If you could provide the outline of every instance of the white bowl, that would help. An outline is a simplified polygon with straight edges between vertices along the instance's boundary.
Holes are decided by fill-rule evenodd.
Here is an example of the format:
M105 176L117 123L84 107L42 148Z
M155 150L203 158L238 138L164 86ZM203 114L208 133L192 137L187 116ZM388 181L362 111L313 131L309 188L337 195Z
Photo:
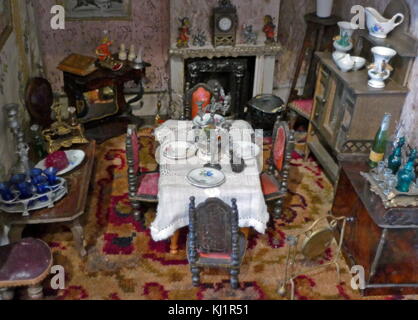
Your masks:
M354 62L354 65L353 70L356 71L360 70L361 69L365 66L366 60L365 58L356 56L352 56L351 58Z
M344 72L347 72L353 69L354 65L354 62L349 54L345 54L345 56L335 61L339 69Z
M337 63L337 61L345 57L346 55L346 53L338 51L334 51L336 52L333 52L332 56L335 63Z

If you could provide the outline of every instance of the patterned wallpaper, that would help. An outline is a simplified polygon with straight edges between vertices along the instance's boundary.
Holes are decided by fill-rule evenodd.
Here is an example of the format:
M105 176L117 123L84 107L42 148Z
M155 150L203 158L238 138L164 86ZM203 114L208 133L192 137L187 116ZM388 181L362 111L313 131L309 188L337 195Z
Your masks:
M193 35L196 31L199 28L205 32L208 38L209 42L212 42L212 21L210 20L213 8L217 6L218 0L170 0L171 30L171 35L170 40L171 46L175 47L178 34L178 29L180 26L179 18L189 17L191 22L191 34ZM237 7L238 22L237 43L244 43L241 39L241 29L243 24L249 24L253 25L253 30L258 33L258 43L264 43L265 39L264 33L262 32L264 16L268 14L274 18L274 22L277 26L278 23L281 0L233 0L230 2Z
M17 103L21 106L20 117L25 124L28 118L25 110L23 106L24 92L27 77L38 76L42 73L42 65L35 24L34 6L32 0L13 0L14 5L18 8L15 12L14 30L3 47L0 51L0 162L8 171L15 156L15 151L12 136L5 123L5 117L2 109L6 103Z
M50 8L57 2L53 0L36 0L38 4L36 9L36 13L40 34L40 43L46 68L46 74L56 91L62 91L62 73L55 68L64 57L73 52L88 55L94 55L95 49L103 37L103 30L109 30L109 34L114 43L111 50L117 52L121 43L125 43L128 48L133 43L137 48L142 47L144 60L151 63L152 67L148 71L149 84L147 86L148 90L164 89L168 83L164 79L167 74L167 55L169 39L169 26L167 22L169 18L169 0L132 0L132 19L128 21L108 21L104 20L88 21L66 21L66 30L51 30L50 25Z

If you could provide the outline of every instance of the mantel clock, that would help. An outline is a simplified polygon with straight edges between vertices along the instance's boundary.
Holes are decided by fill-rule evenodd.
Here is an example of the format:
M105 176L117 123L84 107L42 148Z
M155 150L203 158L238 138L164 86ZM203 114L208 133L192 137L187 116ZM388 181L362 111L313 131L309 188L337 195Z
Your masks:
M236 35L238 20L236 7L231 4L230 0L220 0L218 7L214 8L213 12L214 26L214 46L234 46L236 41Z

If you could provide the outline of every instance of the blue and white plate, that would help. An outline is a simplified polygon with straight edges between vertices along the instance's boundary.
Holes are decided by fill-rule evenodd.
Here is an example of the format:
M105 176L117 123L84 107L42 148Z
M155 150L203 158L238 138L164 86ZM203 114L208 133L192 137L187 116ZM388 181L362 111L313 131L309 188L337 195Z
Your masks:
M198 168L190 171L187 175L187 181L194 186L201 188L212 188L217 187L221 185L225 182L226 178L223 172L219 170L211 168Z

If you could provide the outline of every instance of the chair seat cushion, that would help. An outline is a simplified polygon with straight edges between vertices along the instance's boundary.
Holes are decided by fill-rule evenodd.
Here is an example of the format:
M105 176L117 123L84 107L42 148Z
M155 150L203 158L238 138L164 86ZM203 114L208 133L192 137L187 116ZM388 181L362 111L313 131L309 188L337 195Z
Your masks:
M49 274L49 270L52 264L52 255L49 246L43 241L31 238L28 238L12 244L0 247L0 287L10 287L32 285L38 284Z
M263 193L266 199L268 200L280 197L281 195L280 190L280 186L278 182L275 177L267 173L262 173L260 179L261 177L261 182Z
M313 106L313 99L301 99L299 100L295 100L289 103L289 108L295 111L304 117L308 119L309 119L312 112Z
M142 175L140 179L139 187L137 192L137 196L140 198L151 199L149 200L155 199L157 198L158 192L158 185L159 181L160 173L156 172L158 173L147 173Z

